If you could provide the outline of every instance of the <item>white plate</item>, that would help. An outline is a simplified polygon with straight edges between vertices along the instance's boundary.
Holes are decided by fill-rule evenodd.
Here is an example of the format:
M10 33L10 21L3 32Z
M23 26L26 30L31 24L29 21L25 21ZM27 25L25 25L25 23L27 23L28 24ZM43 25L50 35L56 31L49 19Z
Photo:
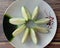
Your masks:
M19 48L43 48L49 44L55 35L57 27L57 23L56 16L54 12L50 6L44 1L36 0L21 0L19 1L14 1L7 9L5 13L9 14L10 16L17 17L21 17L22 16L21 11L21 6L23 6L23 5L27 7L30 11L32 13L35 7L38 6L40 7L40 17L49 17L50 16L54 18L53 22L55 22L50 26L53 28L51 28L49 33L47 34L41 34L43 33L38 34L39 36L39 41L38 45L33 44L33 43L30 38L28 39L27 43L23 44L21 43L21 39L22 35L21 34L13 39L12 42L10 42L14 47ZM23 34L23 33L22 32L22 34Z

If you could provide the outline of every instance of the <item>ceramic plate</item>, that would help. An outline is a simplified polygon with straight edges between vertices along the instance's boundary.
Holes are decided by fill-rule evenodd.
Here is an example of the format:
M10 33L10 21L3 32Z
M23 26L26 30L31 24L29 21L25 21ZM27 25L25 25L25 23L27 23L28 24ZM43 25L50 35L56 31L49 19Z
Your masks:
M12 40L9 40L12 38L11 33L14 32L12 31L16 29L16 25L12 25L8 23L9 18L8 18L4 16L3 22L3 26L4 32L7 38L10 42L15 48L43 48L49 44L55 35L56 34L57 24L56 16L53 10L45 1L35 0L20 0L18 1L14 1L7 9L5 13L6 14L12 17L20 17L21 18L22 17L21 8L22 6L26 6L29 10L31 13L32 13L35 7L38 6L39 6L40 10L40 12L39 17L42 18L47 17L53 19L50 26L49 27L49 33L45 34L41 33L38 33L39 39L39 41L37 45L33 44L33 41L32 43L30 36L28 39L26 43L22 44L21 42L22 36L24 32L21 34L17 36Z

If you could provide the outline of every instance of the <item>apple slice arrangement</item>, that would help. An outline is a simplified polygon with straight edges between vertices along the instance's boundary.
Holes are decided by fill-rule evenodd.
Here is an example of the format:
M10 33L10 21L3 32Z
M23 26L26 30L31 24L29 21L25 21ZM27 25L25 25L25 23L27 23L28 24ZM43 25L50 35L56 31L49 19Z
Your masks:
M43 24L43 25L46 24L47 25L49 22L51 20L49 18L43 18L38 20L37 18L39 13L39 7L37 5L32 14L29 12L29 10L24 6L21 7L22 16L23 16L23 18L10 18L9 21L10 24L19 26L19 27L17 27L17 29L16 29L12 32L13 37L16 37L17 35L21 34L21 32L23 32L24 31L24 34L21 42L24 43L26 40L28 36L30 34L32 40L36 44L38 43L38 40L37 39L36 31L38 32L39 30L41 33L48 33L49 32L49 29L45 27L42 27L42 26L38 26L38 24ZM33 22L33 24L36 24L33 27L32 26L29 26L30 22ZM37 30L35 31L35 30ZM32 25L32 24L31 24ZM20 25L20 26L19 25Z

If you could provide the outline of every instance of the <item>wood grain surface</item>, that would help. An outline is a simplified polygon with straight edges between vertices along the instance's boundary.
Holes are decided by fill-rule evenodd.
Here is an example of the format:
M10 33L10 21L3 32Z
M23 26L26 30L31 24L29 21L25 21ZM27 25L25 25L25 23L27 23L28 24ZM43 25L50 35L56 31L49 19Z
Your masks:
M54 38L51 43L47 46L44 48L60 48L60 0L43 0L45 1L52 7L56 14L58 24L57 31L57 32ZM2 24L3 26L3 15L8 6L15 0L0 0L0 48L15 48L11 45L10 45L4 34L3 28Z

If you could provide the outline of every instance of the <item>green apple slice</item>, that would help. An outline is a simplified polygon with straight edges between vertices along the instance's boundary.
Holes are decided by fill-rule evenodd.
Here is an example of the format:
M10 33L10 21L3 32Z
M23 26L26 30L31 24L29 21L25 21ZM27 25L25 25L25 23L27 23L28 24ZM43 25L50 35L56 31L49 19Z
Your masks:
M25 32L22 39L22 43L24 43L26 40L28 36L29 32L29 28L26 28Z
M18 25L25 23L25 19L16 18L13 18L9 19L9 21L11 24Z
M39 11L39 7L37 5L32 14L32 20L35 20L38 15Z
M34 29L31 28L30 33L32 41L36 44L37 44L37 39L36 34L34 30Z
M22 25L13 32L12 34L14 37L18 35L25 30L26 27L24 23L23 25Z
M23 5L21 9L22 13L22 14L26 21L29 21L27 20L31 18L31 16L29 10L25 7Z
M49 23L50 19L48 18L45 18L35 21L35 23L40 24L42 24Z
M44 33L48 33L49 29L44 27L40 27L37 26L33 28L37 30L40 32Z

